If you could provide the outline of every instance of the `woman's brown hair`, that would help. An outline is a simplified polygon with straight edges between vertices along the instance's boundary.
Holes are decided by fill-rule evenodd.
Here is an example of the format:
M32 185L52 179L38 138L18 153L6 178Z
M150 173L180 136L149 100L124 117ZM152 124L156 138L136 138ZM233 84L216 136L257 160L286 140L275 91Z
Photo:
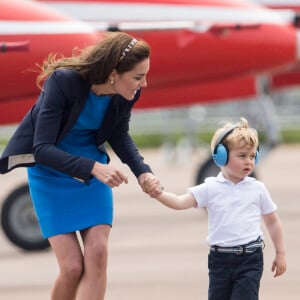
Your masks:
M76 70L79 74L91 84L102 84L107 82L109 76L114 69L120 74L130 71L140 62L150 57L150 48L147 42L140 40L136 41L132 47L130 47L134 38L128 34L121 32L109 32L103 40L101 40L94 45L88 47L82 50L74 49L72 57L60 57L56 54L52 53L45 59L41 66L39 66L40 72L36 80L37 86L42 90L42 82L46 79L58 68L67 68ZM125 49L128 50L124 55Z

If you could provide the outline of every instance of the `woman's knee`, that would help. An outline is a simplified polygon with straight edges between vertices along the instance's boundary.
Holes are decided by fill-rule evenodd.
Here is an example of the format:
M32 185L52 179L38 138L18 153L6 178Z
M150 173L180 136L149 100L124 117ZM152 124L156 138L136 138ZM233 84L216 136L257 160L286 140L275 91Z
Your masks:
M83 271L83 257L81 247L79 242L75 233L71 233L69 234L65 234L59 235L49 238L50 243L53 250L57 258L60 270L60 276L68 280L73 280L77 281L81 278Z
M89 244L89 257L94 261L100 263L106 263L107 258L108 254L108 246L106 241L104 240L97 240L99 241L94 241L94 242Z
M79 281L82 276L84 268L83 266L83 262L80 260L68 260L62 264L60 270L61 276L63 276L66 280L71 281Z
M85 255L84 255L86 262L90 261L96 264L101 264L106 263L107 258L108 254L108 239L110 228L109 226L105 226L101 225L103 226L96 226L88 229L83 232L82 233L84 245L84 251Z

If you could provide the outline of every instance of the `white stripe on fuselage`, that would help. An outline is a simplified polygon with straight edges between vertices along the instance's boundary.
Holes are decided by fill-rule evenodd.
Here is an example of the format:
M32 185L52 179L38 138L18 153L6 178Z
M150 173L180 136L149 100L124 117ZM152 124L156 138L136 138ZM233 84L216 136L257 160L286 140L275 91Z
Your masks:
M263 5L272 6L290 6L292 7L296 5L300 5L300 0L252 0L252 1Z
M272 10L269 10L258 7L253 8L205 6L198 5L162 4L130 3L126 4L107 2L66 2L60 1L58 2L43 2L56 9L84 21L92 21L114 23L122 22L139 21L189 21L202 22L202 21L218 23L230 23L234 22L243 23L285 24L290 23L294 16L294 12L288 11L284 14L280 14Z
M91 33L95 32L94 28L88 24L84 22L72 21L17 21L19 20L13 21L0 21L0 35L18 35L35 34L33 35L42 34L70 34L87 33Z
M146 4L138 4L94 3L88 2L84 3L60 2L45 2L49 5L69 15L81 20L89 21L92 23L77 21L0 21L0 35L29 34L67 34L90 33L94 32L93 21L102 22L102 29L106 30L108 24L118 24L122 22L145 22L144 24L137 24L142 28L146 26L156 28L160 27L174 29L184 27L192 29L194 25L192 22L196 22L194 29L200 32L203 31L212 24L228 23L233 24L237 23L242 24L256 23L263 24L283 24L290 23L294 17L294 12L287 10L283 14L276 11L259 8L248 9L244 8L180 5ZM146 22L157 22L157 24L147 24ZM158 22L172 21L170 24ZM97 28L99 29L99 23Z

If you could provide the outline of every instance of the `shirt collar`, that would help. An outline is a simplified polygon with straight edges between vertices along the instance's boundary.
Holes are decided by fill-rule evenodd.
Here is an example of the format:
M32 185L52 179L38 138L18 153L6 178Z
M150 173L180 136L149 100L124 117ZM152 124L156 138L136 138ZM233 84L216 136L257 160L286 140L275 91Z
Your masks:
M216 179L217 177L217 181L222 182L227 182L232 184L234 183L224 177L221 171L220 171L217 176ZM253 177L248 176L246 177L241 181L237 184L242 184L248 182L254 181L256 179Z

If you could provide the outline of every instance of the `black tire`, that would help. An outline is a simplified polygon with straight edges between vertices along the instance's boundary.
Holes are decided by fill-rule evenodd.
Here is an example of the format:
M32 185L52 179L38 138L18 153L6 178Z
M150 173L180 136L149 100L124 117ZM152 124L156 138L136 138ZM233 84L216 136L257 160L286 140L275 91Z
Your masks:
M201 165L196 176L196 180L195 184L197 185L203 183L206 177L215 176L220 172L220 168L218 167L217 167L212 158L208 158L203 165ZM257 176L255 172L254 172L249 175L256 178L257 178Z
M1 219L2 227L8 239L15 245L25 250L43 250L48 248L49 244L48 240L43 238L40 229L33 207L33 206L29 192L29 188L27 184L21 186L16 189L4 200L1 212Z

